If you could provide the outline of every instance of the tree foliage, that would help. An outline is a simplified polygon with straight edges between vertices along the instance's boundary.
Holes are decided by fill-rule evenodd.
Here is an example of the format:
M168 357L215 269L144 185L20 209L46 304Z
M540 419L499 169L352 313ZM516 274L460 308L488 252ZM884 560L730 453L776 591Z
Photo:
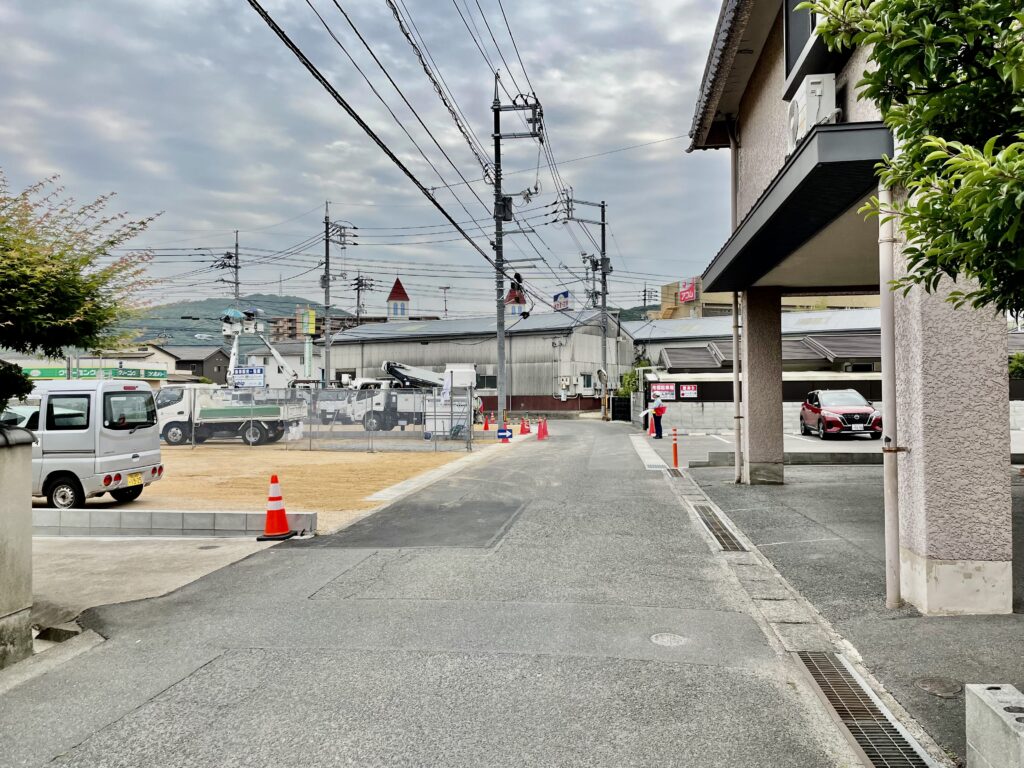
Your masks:
M1009 378L1014 379L1024 379L1024 353L1018 352L1009 357L1008 368Z
M650 361L644 358L638 358L634 363L634 367L622 375L620 385L616 391L616 395L622 397L627 397L632 393L638 391L639 383L637 368L651 366Z
M113 328L133 311L133 293L143 285L142 273L147 256L141 253L114 256L120 245L142 233L154 217L130 221L126 215L105 213L112 195L103 196L82 206L64 195L54 176L17 193L10 192L6 178L0 171L0 346L20 353L62 356L66 347L97 349L116 344L121 339ZM13 397L23 397L31 386L18 369L7 366L0 376L0 409Z
M874 101L898 142L899 152L881 166L881 179L888 187L906 189L906 200L895 202L892 210L881 211L876 198L867 208L883 216L898 214L907 239L908 274L896 282L904 291L917 284L932 292L943 277L964 278L971 288L953 291L951 298L957 305L988 306L1017 314L1024 310L1024 114L1024 4L1017 0L817 0L800 5L819 14L818 32L832 49L870 46L870 67L858 85L860 97Z

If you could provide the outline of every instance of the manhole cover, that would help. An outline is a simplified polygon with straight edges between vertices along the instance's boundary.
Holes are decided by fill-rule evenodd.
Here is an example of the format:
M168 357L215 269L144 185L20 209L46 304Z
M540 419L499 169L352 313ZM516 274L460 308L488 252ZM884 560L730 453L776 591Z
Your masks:
M649 639L654 643L663 646L670 646L668 647L681 646L687 642L686 638L677 634L671 633L656 633Z
M915 680L915 685L922 690L930 694L943 698L954 698L962 691L962 684L958 681L950 678L940 677L925 677Z

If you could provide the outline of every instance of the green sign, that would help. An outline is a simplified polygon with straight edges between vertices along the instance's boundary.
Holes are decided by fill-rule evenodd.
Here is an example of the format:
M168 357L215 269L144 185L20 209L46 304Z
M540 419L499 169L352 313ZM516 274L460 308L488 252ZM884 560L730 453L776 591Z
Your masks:
M126 368L110 367L104 366L103 368L89 367L71 368L71 379L97 379L99 370L103 371L103 378L124 379L166 379L168 375L167 371L162 369ZM67 375L67 369L63 367L44 367L36 368L24 366L24 370L31 379L64 379Z

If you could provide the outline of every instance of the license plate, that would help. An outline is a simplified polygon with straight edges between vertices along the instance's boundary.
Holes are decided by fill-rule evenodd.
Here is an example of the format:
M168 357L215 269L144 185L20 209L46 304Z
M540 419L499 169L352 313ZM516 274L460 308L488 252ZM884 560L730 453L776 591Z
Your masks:
M143 477L142 473L131 473L127 475L127 485L130 486L143 485Z
M855 424L850 427L854 431L863 431L865 426L866 425L860 424Z

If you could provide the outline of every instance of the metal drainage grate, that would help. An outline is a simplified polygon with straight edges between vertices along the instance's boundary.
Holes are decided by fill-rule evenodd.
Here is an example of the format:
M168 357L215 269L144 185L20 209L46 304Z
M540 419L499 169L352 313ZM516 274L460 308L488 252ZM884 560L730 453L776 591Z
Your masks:
M724 551L747 551L746 549L729 528L725 526L721 519L711 507L697 504L694 508L704 525L716 539Z
M667 472L668 472L670 476L677 477L683 477L682 472L677 468L667 468Z
M906 732L894 725L875 699L834 653L801 651L798 655L826 700L871 764L879 768L930 768L934 763L925 758Z

